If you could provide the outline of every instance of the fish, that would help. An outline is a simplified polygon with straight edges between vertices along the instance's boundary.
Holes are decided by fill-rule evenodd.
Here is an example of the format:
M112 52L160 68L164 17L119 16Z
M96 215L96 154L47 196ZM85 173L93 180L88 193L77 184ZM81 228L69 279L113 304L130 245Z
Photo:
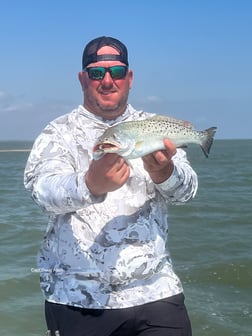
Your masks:
M201 148L205 156L208 157L212 146L217 127L211 127L201 131L197 131L192 123L172 117L161 115L156 115L146 119L121 122L106 129L104 133L99 137L94 146L93 151L93 159L98 160L106 154L109 153L115 153L128 160L139 158L158 150L163 150L165 149L163 141L166 138L170 139L177 148L182 148L187 147L188 144L198 144Z

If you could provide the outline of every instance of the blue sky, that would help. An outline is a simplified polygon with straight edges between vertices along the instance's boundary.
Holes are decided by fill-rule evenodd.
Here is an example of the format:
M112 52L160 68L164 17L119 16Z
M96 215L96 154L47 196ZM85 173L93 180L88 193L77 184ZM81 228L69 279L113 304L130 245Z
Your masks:
M134 81L129 100L134 107L159 114L170 115L191 121L198 130L212 126L218 126L217 138L252 138L252 1L248 0L130 0L126 1L48 0L0 0L0 140L34 140L47 123L58 116L67 113L83 102L82 93L77 76L81 68L82 50L86 43L97 36L106 35L115 37L123 41L128 47L130 66L134 72Z

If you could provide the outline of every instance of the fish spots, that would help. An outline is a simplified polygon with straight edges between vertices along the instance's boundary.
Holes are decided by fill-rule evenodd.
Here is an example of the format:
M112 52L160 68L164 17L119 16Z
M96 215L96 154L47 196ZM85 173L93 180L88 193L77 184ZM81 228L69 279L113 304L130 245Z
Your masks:
M127 121L110 127L100 138L99 142L98 151L109 152L117 153L127 159L132 159L144 156L157 150L164 149L163 139L167 137L173 142L175 146L180 147L190 143L197 144L201 146L205 154L208 154L213 140L214 132L196 131L191 123L187 121L176 119L172 117L159 116L155 116L150 118L142 120ZM100 157L100 155L94 151L94 157Z

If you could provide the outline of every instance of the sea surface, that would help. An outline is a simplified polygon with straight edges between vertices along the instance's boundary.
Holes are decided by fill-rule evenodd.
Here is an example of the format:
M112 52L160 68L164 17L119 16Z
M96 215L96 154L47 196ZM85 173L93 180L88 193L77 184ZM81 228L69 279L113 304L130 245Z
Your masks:
M210 157L206 159L198 146L192 146L187 149L188 157L199 176L199 188L195 199L185 205L170 207L170 222L169 245L175 269L183 283L188 311L191 318L194 336L252 336L252 140L216 140L213 145ZM31 200L23 185L23 172L29 151L10 151L10 149L30 149L32 144L21 142L0 142L0 261L1 265L0 280L0 336L38 336L45 335L46 328L44 320L43 299L39 286L39 274L35 272L36 266L36 255L47 224L47 218Z

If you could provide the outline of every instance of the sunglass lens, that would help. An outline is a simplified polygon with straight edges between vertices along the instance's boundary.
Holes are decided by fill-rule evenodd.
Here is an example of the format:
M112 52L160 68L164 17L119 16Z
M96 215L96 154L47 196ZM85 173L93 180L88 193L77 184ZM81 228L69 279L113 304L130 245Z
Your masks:
M112 67L105 68L107 67L91 67L86 69L91 80L102 80L104 77L106 72L108 71L113 79L121 79L125 78L127 71L128 68L125 66L112 66Z
M89 67L88 72L90 79L97 80L103 79L103 78L105 74L105 68L101 67L93 67L95 68L90 68Z
M126 75L127 68L123 66L114 66L110 68L111 77L114 79L121 79L125 77Z

